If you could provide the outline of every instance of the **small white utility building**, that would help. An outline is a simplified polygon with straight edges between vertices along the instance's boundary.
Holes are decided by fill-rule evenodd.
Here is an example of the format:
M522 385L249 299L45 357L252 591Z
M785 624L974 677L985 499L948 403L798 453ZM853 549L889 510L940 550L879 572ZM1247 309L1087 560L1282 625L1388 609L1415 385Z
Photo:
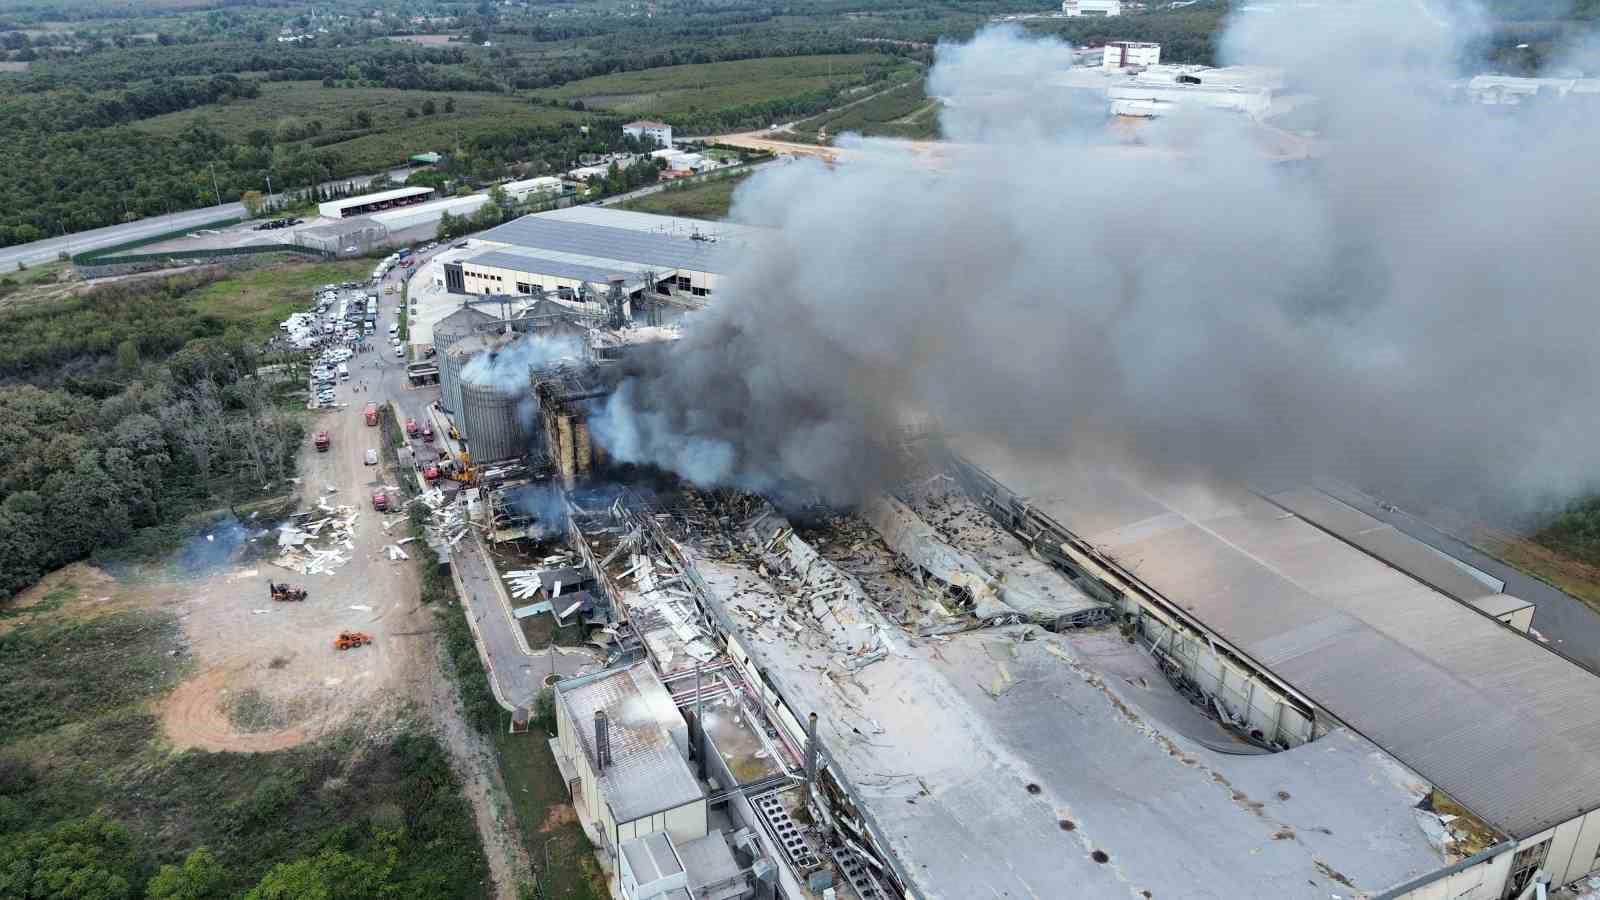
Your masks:
M1062 0L1062 12L1068 17L1095 16L1103 16L1108 17L1121 15L1122 9L1122 0Z
M708 834L706 797L687 762L688 725L649 663L643 662L560 682L555 686L557 733L550 745L572 796L574 806L587 831L614 860L621 854L621 847L634 839L660 831L680 846Z
M1107 43L1103 52L1102 67L1109 70L1118 70L1133 67L1152 67L1160 64L1161 44L1146 42L1116 41Z
M563 183L560 178L548 176L509 182L500 186L512 201L521 202L531 197L538 196L554 197L561 195L563 188Z

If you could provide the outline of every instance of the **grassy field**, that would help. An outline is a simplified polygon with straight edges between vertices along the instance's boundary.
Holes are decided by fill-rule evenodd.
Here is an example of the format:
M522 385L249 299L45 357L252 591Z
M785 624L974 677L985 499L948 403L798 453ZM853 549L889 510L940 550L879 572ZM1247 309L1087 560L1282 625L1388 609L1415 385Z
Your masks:
M627 115L669 116L678 113L697 113L794 96L818 89L851 84L859 81L868 67L895 64L893 58L874 53L743 60L739 61L665 67L600 76L571 82L558 88L537 92L542 96L570 101L581 100L588 106Z
M519 832L531 857L546 900L604 900L608 894L591 845L577 821L561 775L548 748L547 735L536 727L531 733L514 735L498 731L494 738L505 784L517 818Z
M22 616L14 600L0 626L0 781L0 859L9 848L96 816L126 838L121 859L93 863L120 870L131 891L38 893L27 896L144 896L144 885L159 865L180 863L194 848L206 847L221 864L220 881L200 896L239 896L274 866L334 848L381 870L392 896L475 897L486 872L471 816L440 744L401 722L380 737L348 734L286 751L256 754L172 752L152 707L189 669L182 632L171 612L142 610L136 591L80 565L50 576L51 586L29 601ZM58 860L68 870L89 864L84 858Z
M749 175L745 173L738 176L688 184L681 187L673 186L656 193L630 200L618 205L619 209L708 220L718 220L726 217L730 208L734 191Z
M260 97L166 114L136 123L135 128L158 133L174 133L200 121L234 141L243 141L252 130L263 129L277 133L278 129L316 120L323 124L323 136L348 135L348 139L322 145L317 152L337 152L353 162L363 162L375 169L398 163L413 153L450 150L458 140L511 125L543 125L586 120L584 113L535 106L513 95L408 91L380 88L325 88L318 82L265 82ZM358 110L371 115L371 128L356 130L350 120ZM438 111L432 116L420 115L421 104L431 99ZM454 112L443 112L447 98L455 103ZM416 119L405 116L407 107L419 111Z
M921 82L915 82L883 93L868 100L796 123L793 130L797 139L809 142L829 143L840 133L852 132L864 135L912 139L931 139L937 137L939 103L925 95Z
M292 312L302 311L308 306L313 289L323 284L367 279L373 266L368 259L330 263L303 263L293 262L247 270L205 287L192 294L192 301L201 312L212 314L242 326L254 334L266 335Z

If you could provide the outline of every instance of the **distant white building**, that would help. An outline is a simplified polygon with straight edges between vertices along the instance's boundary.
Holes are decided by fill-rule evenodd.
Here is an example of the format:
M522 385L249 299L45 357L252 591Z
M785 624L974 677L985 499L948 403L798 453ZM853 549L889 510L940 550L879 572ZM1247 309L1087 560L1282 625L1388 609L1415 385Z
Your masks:
M1477 75L1466 82L1466 92L1472 102L1485 105L1519 105L1541 99L1564 99L1575 96L1591 99L1600 94L1600 79L1570 78L1535 78L1495 75Z
M1106 89L1112 115L1147 118L1171 114L1181 107L1232 110L1258 118L1269 112L1274 92L1283 88L1282 71L1267 67L1243 66L1218 68L1161 66L1147 69L1126 80L1113 80Z
M648 120L642 120L628 123L623 126L623 133L641 139L649 138L654 140L663 148L671 148L673 139L671 126L665 123Z
M1160 64L1161 45L1158 43L1118 41L1107 43L1103 50L1102 67L1106 69L1123 69L1131 67L1152 67Z
M501 186L511 200L520 202L536 195L558 196L562 191L563 183L560 178L546 176L506 183Z
M1121 15L1122 9L1122 0L1062 0L1062 12L1068 17L1093 16L1104 16L1108 17Z

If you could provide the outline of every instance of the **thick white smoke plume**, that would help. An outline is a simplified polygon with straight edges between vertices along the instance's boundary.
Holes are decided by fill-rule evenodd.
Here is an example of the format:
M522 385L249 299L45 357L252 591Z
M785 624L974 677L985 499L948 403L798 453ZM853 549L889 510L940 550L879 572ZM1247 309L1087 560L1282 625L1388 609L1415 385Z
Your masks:
M952 144L918 158L870 140L834 171L806 161L772 167L739 190L733 217L775 229L669 356L645 362L596 420L596 432L619 459L655 463L698 481L770 490L801 481L846 502L894 477L893 428L906 414L929 413L951 431L984 431L1020 450L1203 471L1258 483L1332 473L1378 487L1514 508L1590 486L1600 460L1600 420L1592 407L1600 366L1593 344L1600 329L1600 180L1593 175L1600 119L1558 101L1508 114L1460 102L1448 83L1476 20L1409 2L1354 2L1299 9L1292 15L1238 14L1222 42L1227 63L1281 65L1292 90L1318 96L1314 160L1284 164L1271 149L1296 142L1237 113L1188 113L1147 124L1134 146L1108 128L1104 103L1083 104L1055 82L1071 56L1066 45L1001 28L938 49L928 91L949 98L941 123Z
M521 338L496 351L479 354L471 359L462 370L460 376L464 382L483 386L494 385L509 393L527 389L530 370L548 367L564 361L579 362L584 358L584 347L578 339L567 336L540 336L530 335Z

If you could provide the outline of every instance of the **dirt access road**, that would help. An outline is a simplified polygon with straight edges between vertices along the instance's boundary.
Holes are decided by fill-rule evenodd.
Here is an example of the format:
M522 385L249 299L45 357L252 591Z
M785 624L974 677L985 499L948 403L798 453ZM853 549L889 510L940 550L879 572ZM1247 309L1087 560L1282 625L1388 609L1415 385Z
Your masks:
M433 612L419 603L419 572L415 562L389 560L385 545L409 534L403 513L380 514L371 508L370 493L379 486L396 487L399 474L363 464L366 450L382 448L381 429L364 425L365 402L393 402L403 416L416 415L437 397L437 388L411 388L405 376L405 361L388 348L387 329L399 314L399 296L380 294L380 322L373 350L350 359L351 378L335 389L341 407L316 413L306 422L308 435L301 461L300 508L348 505L357 511L344 564L328 574L301 575L270 564L278 554L277 533L249 529L238 552L187 579L153 589L158 602L176 609L190 643L196 671L162 702L160 711L169 737L177 747L254 753L291 747L342 728L358 727L376 735L404 721L426 723L452 755L483 839L496 896L510 900L532 869L516 833L491 743L464 723L456 687L444 674ZM268 598L270 581L286 581L310 591L306 602L274 603ZM340 652L332 644L340 630L359 630L373 635L372 645ZM311 447L310 434L321 428L331 432L331 449L320 454Z

